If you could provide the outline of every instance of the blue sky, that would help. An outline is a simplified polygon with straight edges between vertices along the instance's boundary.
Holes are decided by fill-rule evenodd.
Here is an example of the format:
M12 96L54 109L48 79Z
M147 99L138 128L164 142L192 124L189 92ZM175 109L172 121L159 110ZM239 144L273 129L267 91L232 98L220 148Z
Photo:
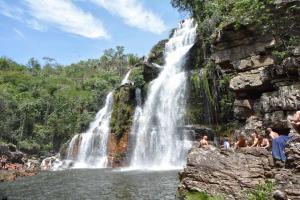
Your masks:
M0 0L0 56L6 56L22 64L26 64L30 57L35 57L41 61L45 56L57 59L57 63L68 64L91 58L99 58L103 52L104 49L113 48L118 45L124 46L127 53L135 53L141 56L147 54L153 45L160 40L168 37L170 30L175 27L180 20L186 17L184 14L178 13L176 9L172 8L169 0Z

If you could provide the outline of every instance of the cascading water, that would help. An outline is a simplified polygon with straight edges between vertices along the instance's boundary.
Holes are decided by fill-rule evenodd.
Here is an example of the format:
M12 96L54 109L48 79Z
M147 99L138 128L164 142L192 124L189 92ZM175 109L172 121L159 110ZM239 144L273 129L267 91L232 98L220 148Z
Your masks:
M130 82L129 78L131 71L130 69L125 76L121 83L121 85L129 84Z
M179 28L177 28L165 47L165 64L162 71L156 79L151 82L147 99L142 109L141 106L137 106L132 130L132 134L135 138L134 142L135 146L130 163L130 169L155 169L159 170L180 168L184 165L186 150L190 147L190 143L186 142L177 128L183 125L183 119L185 112L186 75L183 68L185 61L185 56L194 43L196 35L196 26L191 18L181 23Z
M91 123L87 132L80 134L74 136L71 141L68 148L67 153L67 160L71 160L74 161L73 168L104 168L108 167L107 145L110 129L110 121L112 112L113 100L113 95L111 91L106 97L106 101L104 106L96 115L95 120ZM121 85L128 84L130 80L128 80L131 70L125 75Z
M109 127L112 110L113 101L113 97L112 93L109 93L106 98L106 102L105 105L97 114L94 121L91 123L87 132L79 135L74 136L70 143L68 150L68 155L67 159L75 161L74 166L76 168L88 168L90 167L103 168L107 167L107 144L109 133L110 128ZM74 150L76 151L74 154Z

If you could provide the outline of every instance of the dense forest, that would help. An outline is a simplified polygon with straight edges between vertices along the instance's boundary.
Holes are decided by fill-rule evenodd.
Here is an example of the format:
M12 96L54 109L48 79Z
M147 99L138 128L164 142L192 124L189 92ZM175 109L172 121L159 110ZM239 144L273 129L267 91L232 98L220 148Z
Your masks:
M44 62L43 66L38 60L31 58L26 65L19 64L8 58L4 57L0 57L0 142L16 144L21 151L33 154L42 154L51 151L58 151L61 144L67 141L72 135L85 131L105 99L106 94L113 88L120 84L121 79L131 66L135 64L138 60L137 56L133 54L125 54L124 47L118 46L114 49L107 49L99 59L91 59L66 66L58 64L54 59L47 57L43 58Z

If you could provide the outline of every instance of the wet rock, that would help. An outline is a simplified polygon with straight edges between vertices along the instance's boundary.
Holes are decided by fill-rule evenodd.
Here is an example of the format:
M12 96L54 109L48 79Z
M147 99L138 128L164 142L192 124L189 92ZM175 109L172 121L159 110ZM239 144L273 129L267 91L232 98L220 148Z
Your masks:
M159 74L161 70L162 69L158 66L154 64L148 63L143 63L144 68L143 75L145 81L148 82L149 82L155 79Z
M60 155L59 154L57 155L45 158L40 165L40 169L43 170L49 170L53 169L54 166L57 161L58 163Z
M35 158L30 158L32 159L28 159L24 165L27 170L31 170L38 171L40 168L40 164L39 160Z

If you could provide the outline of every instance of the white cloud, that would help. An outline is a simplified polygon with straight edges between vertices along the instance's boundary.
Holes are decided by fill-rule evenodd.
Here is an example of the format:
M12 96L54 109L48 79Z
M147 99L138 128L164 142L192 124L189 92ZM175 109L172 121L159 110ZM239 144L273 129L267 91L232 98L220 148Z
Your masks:
M46 31L47 29L47 27L41 24L41 23L34 19L26 19L26 23L33 29L39 31Z
M22 19L22 16L24 13L22 9L18 7L14 6L12 6L8 4L3 1L0 1L0 13L5 16L13 19L20 20Z
M141 3L136 0L89 0L92 2L102 7L110 12L110 13L115 14L119 16L123 19L125 23L129 25L129 26L136 27L145 31L149 31L156 34L160 34L166 30L166 26L161 18L157 15L150 11L145 9Z
M22 39L25 39L25 37L23 33L21 31L16 28L13 29L16 34Z
M94 39L99 38L109 38L101 22L89 13L85 12L79 8L69 0L25 0L30 10L30 15L35 19L27 20L27 23L37 30L43 30L45 22L46 23L53 26L67 32L79 35L85 37Z

